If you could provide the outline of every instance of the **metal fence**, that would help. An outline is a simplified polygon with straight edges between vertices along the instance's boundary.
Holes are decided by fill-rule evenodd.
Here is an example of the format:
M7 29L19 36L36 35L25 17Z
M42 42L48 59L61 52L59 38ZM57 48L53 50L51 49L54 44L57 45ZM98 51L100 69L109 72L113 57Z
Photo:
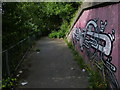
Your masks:
M30 49L32 46L34 42L38 37L38 35L39 33L35 34L34 34L30 36L29 36L26 38L20 41L16 44L12 46L8 49L3 51L2 54L2 77L5 78L9 76L12 76L17 69L20 65L21 63L24 59L27 53Z

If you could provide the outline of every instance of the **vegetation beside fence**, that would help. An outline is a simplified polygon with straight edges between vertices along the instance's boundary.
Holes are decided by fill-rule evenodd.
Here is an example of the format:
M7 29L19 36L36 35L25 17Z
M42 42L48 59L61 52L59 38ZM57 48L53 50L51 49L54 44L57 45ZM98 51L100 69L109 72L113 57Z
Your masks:
M82 2L77 2L79 3L74 4L76 3L70 5L66 5L66 8L64 9L62 8L59 10L54 10L58 12L59 11L60 11L60 14L57 14L61 17L62 21L63 21L61 24L59 29L58 30L54 30L48 35L50 39L51 38L65 38L65 37L69 31L69 27L70 28L73 21L74 21L75 17L78 12L78 11L81 6ZM65 14L63 15L62 16L62 18L61 15L63 12ZM75 7L72 7L73 6Z
M16 72L19 67L25 58L32 47L33 43L34 45L35 40L39 39L38 37L38 33L34 34L30 36L29 36L26 38L20 41L14 45L7 49L2 52L2 58L3 56L2 61L2 87L5 88L12 88L15 84L17 79L16 76Z
M49 35L51 38L54 37L62 38L65 36L68 29L69 24L70 26L70 20L75 16L73 16L76 11L81 4L81 2L66 2L68 3L62 2L18 2L20 3L16 2L5 2L2 4L3 8L3 21L2 19L3 33L2 37L3 39L3 50L4 50L15 44L20 41L27 37L33 33L37 33L36 32L41 34L41 36ZM53 34L50 34L51 33Z
M74 14L78 9L78 8L81 4L81 2L67 2L69 3L61 2L6 2L2 3L2 13L3 17L2 18L2 25L3 29L2 36L2 60L3 62L2 67L3 71L2 74L3 82L3 87L12 87L13 85L14 84L11 82L15 82L16 78L14 77L14 73L17 69L31 47L33 43L36 39L37 38L47 35L52 38L64 38L68 30L71 20L74 16Z

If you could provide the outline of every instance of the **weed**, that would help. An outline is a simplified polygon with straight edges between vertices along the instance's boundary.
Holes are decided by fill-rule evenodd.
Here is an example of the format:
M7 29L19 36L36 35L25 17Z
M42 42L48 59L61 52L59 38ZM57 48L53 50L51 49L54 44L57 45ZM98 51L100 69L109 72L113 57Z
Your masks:
M7 77L6 79L2 79L2 88L11 88L16 84L14 83L18 80L15 78L13 78Z
M93 70L89 67L88 67L87 63L86 65L83 59L79 54L74 48L71 42L68 42L65 38L65 42L66 42L68 46L71 50L73 54L74 59L82 70L83 68L87 71L88 75L89 79L88 77L89 84L88 88L102 88L106 89L107 87L107 86L106 82L103 81L101 76L100 75L100 74L96 67L95 66L96 70Z

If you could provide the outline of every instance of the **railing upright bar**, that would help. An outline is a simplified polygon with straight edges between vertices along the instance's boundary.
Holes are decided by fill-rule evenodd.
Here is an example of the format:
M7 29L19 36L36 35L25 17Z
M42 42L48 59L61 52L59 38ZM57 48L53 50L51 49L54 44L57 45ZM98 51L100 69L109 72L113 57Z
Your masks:
M6 62L7 74L10 75L10 71L8 59L8 49L5 53L6 59L5 58Z

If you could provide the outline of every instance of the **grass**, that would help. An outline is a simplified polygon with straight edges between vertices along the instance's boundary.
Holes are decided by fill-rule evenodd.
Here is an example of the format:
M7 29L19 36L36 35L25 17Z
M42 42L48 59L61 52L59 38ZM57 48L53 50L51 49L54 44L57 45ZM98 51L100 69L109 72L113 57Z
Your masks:
M107 86L106 82L104 82L100 74L98 69L97 68L96 66L94 71L92 68L91 70L91 66L90 68L87 64L86 65L83 59L79 54L74 48L72 44L73 43L68 42L65 38L65 41L68 46L71 50L73 54L74 58L74 59L77 63L81 69L85 69L88 74L89 79L88 77L89 84L88 88L101 88L106 89L107 87Z

